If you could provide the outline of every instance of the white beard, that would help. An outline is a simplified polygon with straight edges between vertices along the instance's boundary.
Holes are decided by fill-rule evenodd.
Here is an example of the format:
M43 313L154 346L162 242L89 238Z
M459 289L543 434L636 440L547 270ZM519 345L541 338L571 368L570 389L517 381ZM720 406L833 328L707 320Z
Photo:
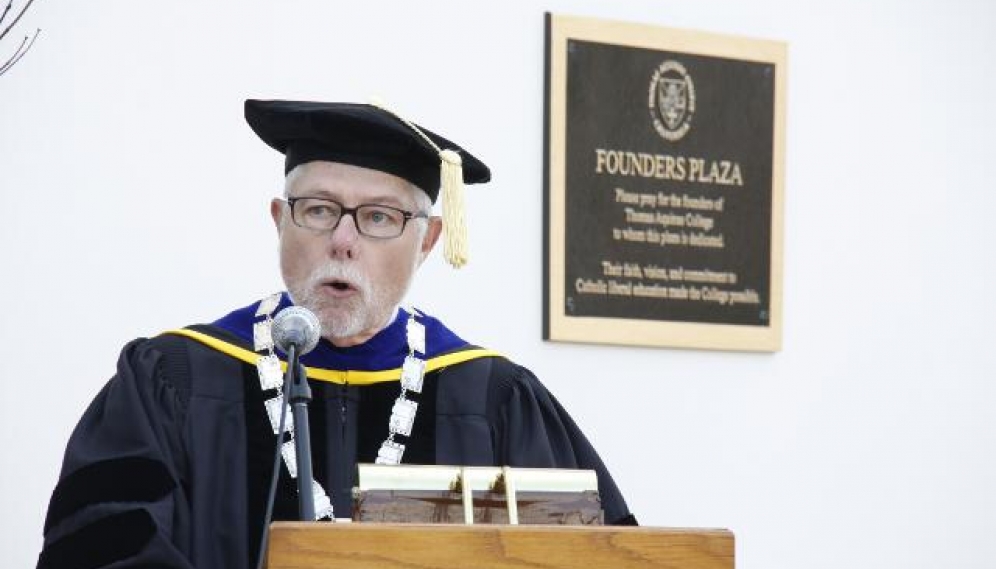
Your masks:
M366 275L353 264L339 261L332 261L317 268L305 280L287 280L288 291L295 304L307 308L316 314L322 326L322 336L330 339L347 338L366 332L375 333L387 325L408 288L411 281L387 286L375 286ZM360 294L344 299L333 298L321 293L322 283L334 279L351 282Z

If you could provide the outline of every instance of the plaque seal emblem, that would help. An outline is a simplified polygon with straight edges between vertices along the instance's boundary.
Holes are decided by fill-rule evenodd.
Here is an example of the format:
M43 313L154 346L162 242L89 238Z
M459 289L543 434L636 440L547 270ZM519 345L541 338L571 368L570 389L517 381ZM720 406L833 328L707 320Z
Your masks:
M695 89L692 79L683 65L676 60L666 60L655 69L649 85L648 106L654 128L664 139L672 142L680 139L688 132L695 109Z

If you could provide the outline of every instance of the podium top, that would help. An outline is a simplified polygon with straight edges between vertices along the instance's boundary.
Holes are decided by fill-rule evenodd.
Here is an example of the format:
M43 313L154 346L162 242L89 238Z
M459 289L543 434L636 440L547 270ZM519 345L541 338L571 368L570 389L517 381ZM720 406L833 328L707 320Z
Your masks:
M349 524L278 522L271 527L267 569L300 569L332 567L350 569L449 569L453 568L506 569L529 568L570 569L582 567L610 567L614 569L734 569L734 536L729 530L636 527L544 526L485 526L398 524Z

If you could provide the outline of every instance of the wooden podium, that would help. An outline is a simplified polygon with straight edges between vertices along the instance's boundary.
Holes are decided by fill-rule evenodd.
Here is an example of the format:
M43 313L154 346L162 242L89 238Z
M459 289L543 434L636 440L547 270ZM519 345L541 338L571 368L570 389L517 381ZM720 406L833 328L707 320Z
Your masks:
M680 529L604 526L469 525L275 522L271 527L267 569L465 569L570 569L590 567L612 569L660 568L675 569L734 569L734 535L726 530Z

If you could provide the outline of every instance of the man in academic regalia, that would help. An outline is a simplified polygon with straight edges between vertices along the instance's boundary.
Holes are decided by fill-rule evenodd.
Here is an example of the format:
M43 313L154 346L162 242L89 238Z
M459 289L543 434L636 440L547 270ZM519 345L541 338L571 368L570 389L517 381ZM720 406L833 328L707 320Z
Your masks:
M317 348L302 357L313 391L309 422L313 454L316 518L349 518L357 462L581 468L596 470L607 523L636 523L606 469L575 423L529 370L463 340L430 315L399 306L415 273L446 229L446 258L457 266L465 260L461 208L463 183L488 182L491 173L483 163L459 146L379 107L352 104L248 100L244 106L248 123L265 142L285 155L285 198L273 200L270 210L279 235L281 269L288 292L271 295L206 325L197 325L129 343L120 356L117 372L88 408L69 441L60 480L52 495L38 567L250 567L256 563L278 434L284 442L273 518L298 519L292 433L279 432L283 357L271 338L272 317L295 303L317 314L323 334ZM444 204L443 220L430 212L440 190Z

